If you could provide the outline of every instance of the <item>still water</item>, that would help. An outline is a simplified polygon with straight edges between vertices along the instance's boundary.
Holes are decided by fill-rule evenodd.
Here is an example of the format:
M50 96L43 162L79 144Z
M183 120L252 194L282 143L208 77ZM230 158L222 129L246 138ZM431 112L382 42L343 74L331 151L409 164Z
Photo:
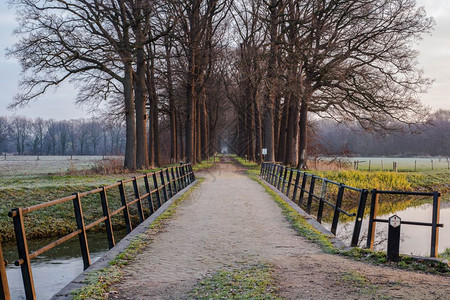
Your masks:
M422 226L406 225L404 223L401 227L401 234L400 253L405 254L409 254L421 256L429 256L431 243L431 227L427 226ZM420 206L407 208L407 209L386 215L379 216L376 218L386 219L395 214L405 221L431 222L432 218L432 204L425 204ZM446 248L450 248L450 202L444 202L441 204L440 217L440 223L444 224L444 227L439 229L439 237L438 252L442 253ZM376 223L376 236L374 250L386 251L387 247L387 235L388 223ZM354 222L338 224L337 236L343 240L349 246L351 237L353 230ZM365 247L368 227L368 216L363 221L362 229L361 233L360 246ZM323 224L330 230L330 224Z
M69 283L83 271L83 265L78 238L72 238L72 239L34 259L31 262L34 281L37 299L49 299L56 293ZM17 251L14 244L7 244L2 246L5 258L9 263L7 267L7 275L12 299L25 299L23 284L20 267L14 266L14 260L17 259ZM91 258L93 263L102 256L108 249L108 243L105 233L93 233L88 235L88 240ZM34 251L55 239L44 239L42 240L29 242L30 251ZM114 231L116 243L126 234L126 231Z

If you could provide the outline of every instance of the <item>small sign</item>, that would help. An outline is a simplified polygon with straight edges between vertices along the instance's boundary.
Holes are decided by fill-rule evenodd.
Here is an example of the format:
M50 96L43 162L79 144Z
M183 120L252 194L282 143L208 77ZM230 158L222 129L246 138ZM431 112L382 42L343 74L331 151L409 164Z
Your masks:
M390 218L389 217L389 222L390 226L395 227L393 228L397 228L401 223L401 219L396 215L395 215Z
M267 155L267 148L262 148L262 153L263 155Z

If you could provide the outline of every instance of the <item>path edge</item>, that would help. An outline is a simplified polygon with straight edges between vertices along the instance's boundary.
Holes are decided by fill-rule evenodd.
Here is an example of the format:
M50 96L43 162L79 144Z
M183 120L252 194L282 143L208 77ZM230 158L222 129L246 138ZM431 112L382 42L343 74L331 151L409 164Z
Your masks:
M135 228L111 249L108 251L88 268L84 271L58 292L52 296L51 300L73 299L71 292L82 288L88 285L85 281L90 273L94 272L109 266L111 261L115 259L117 255L124 251L136 237L148 231L150 227L156 220L160 216L176 201L180 198L187 192L191 190L191 188L199 183L199 179L197 179L180 191L166 202L157 210L143 222Z
M260 181L274 192L294 210L301 216L305 219L308 224L325 236L326 236L333 245L335 247L340 250L348 250L352 248L348 246L341 240L333 234L321 224L310 215L308 214L300 207L289 198L278 190L272 185L263 179L264 178L259 177Z

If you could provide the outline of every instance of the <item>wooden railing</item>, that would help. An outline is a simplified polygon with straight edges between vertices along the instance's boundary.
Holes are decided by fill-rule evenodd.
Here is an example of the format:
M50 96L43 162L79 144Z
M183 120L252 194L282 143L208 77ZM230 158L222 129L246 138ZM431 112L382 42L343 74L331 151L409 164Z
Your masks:
M191 164L183 164L130 178L111 185L80 193L75 193L66 197L28 207L13 208L8 214L13 220L19 258L15 261L15 265L21 267L22 276L26 299L36 299L35 289L30 261L34 258L78 235L79 239L84 268L88 268L91 264L90 254L86 232L91 229L103 223L104 225L110 250L115 244L112 216L122 213L127 233L133 230L130 212L130 207L135 205L140 224L145 220L143 200L146 200L150 216L174 195L196 180ZM74 210L77 229L35 251L29 252L24 218L28 213L72 201ZM81 198L98 194L102 209L102 217L88 224L85 223ZM5 264L1 264L3 260L0 244L0 277L1 284L0 299L10 299L5 269ZM113 211L109 209L107 192L114 189L119 193L121 203L120 207ZM127 199L126 188L131 183L134 196L131 201ZM144 186L146 192L142 194L138 186Z
M311 214L312 201L317 201L318 203L316 220L321 223L325 204L329 206L333 209L333 216L330 230L335 236L337 228L340 214L342 213L350 217L355 217L353 231L350 246L355 247L358 245L361 232L361 227L364 216L368 194L371 194L371 201L367 242L367 248L373 249L373 243L375 236L375 228L376 222L382 222L387 223L388 219L381 219L377 218L378 210L378 203L380 194L412 196L433 197L433 205L432 218L431 222L422 222L403 220L400 222L405 225L426 226L431 227L431 236L430 257L437 257L438 245L439 228L444 226L439 221L441 194L436 191L430 193L409 191L386 191L361 189L353 187L324 178L275 163L264 162L261 167L260 176L270 184L290 198L295 203L300 207L304 206L307 213ZM356 213L349 213L341 208L344 198L344 194L346 190L350 190L359 193L358 201L358 205ZM338 189L335 199L331 200L328 194L328 185L335 185ZM319 193L316 192L317 185L321 187Z

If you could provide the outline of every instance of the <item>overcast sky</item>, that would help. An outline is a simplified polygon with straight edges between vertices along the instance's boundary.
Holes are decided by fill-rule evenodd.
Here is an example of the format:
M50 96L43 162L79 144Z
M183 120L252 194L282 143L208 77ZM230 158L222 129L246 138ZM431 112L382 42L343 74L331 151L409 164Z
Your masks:
M51 91L31 103L26 107L12 111L6 109L17 91L20 67L17 61L5 58L5 49L14 43L13 30L17 25L14 11L8 8L5 0L0 0L0 116L22 115L33 118L40 117L48 119L50 118L58 120L84 117L88 117L89 108L84 109L74 104L75 92L70 85L64 85L55 92ZM420 52L419 58L421 67L424 71L426 76L435 80L431 89L425 94L421 96L423 103L435 110L441 108L450 110L450 101L448 95L450 91L450 0L418 0L419 5L425 6L427 13L435 18L436 24L433 35L425 37L417 48Z

